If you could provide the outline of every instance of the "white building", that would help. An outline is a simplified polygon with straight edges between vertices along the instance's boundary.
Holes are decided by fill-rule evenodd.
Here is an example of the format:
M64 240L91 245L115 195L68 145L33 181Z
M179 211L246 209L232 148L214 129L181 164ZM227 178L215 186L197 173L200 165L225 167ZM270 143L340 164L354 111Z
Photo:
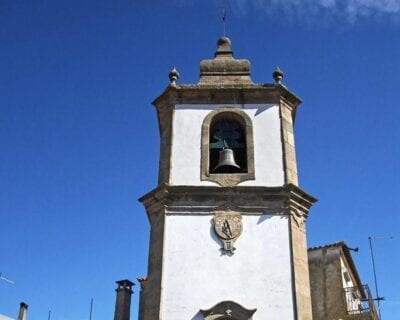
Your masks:
M296 110L301 100L282 84L283 72L278 69L273 73L274 83L254 84L250 76L250 61L233 58L230 39L223 37L218 40L215 58L202 61L200 65L200 81L196 84L177 84L178 72L174 69L170 74L171 83L154 102L158 115L161 143L158 186L140 199L146 208L151 225L148 278L141 281L140 320L173 320L228 319L235 320L295 319L312 320L305 223L309 209L316 199L302 190L298 185L293 127Z
M378 320L379 316L375 308L374 302L368 286L362 283L351 255L349 248L343 241L318 247L309 248L308 252L310 275L313 316L314 320L336 319L357 320Z

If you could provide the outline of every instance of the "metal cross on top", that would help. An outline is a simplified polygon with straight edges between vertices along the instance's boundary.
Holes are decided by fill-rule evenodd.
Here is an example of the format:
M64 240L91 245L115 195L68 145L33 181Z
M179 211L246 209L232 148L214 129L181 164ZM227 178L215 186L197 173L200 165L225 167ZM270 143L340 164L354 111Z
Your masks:
M226 37L226 8L224 4L223 3L221 12L222 14L222 22L223 32L223 36Z
M226 7L224 7L226 6L222 7L222 34L225 38L226 36Z

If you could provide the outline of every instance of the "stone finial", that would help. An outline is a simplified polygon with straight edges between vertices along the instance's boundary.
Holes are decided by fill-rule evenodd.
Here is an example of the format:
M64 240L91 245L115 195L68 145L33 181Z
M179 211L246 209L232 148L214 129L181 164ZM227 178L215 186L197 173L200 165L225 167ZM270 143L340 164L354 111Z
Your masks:
M170 71L169 75L169 79L171 84L174 85L175 85L177 80L178 80L180 75L179 74L179 73L175 67Z
M217 50L215 53L215 57L233 57L233 52L231 46L231 41L228 37L222 36L224 37L219 38L217 42Z
M200 66L200 76L199 85L215 85L219 86L224 85L241 84L251 84L253 83L250 77L250 62L245 59L235 59L233 56L231 41L228 37L223 36L218 39L217 44L217 49L213 59L206 59L201 61Z
M276 83L277 84L281 84L282 82L282 81L284 74L282 70L278 67L276 67L276 69L274 71L272 75Z

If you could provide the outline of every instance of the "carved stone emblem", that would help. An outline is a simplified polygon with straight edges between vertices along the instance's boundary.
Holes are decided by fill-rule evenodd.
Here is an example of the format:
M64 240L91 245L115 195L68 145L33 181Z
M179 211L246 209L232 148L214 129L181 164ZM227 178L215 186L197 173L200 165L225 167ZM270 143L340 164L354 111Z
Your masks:
M242 231L242 218L239 212L229 211L221 211L215 212L214 221L214 228L217 235L223 243L222 251L233 253L234 249L234 243L239 236L241 235Z
M253 315L258 309L248 309L233 301L223 301L206 310L200 310L200 312L203 316L205 320L233 319L232 320L236 319L251 320Z

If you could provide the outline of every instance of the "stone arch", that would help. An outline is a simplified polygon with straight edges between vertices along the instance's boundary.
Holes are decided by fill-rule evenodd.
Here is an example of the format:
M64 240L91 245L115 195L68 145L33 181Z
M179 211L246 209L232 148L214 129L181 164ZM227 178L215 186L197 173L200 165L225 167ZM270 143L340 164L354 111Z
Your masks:
M236 108L223 107L209 113L205 118L203 122L202 129L201 154L201 180L213 181L223 186L233 186L243 181L250 180L254 180L255 176L254 167L254 148L253 125L249 116L243 110ZM221 123L230 124L239 128L235 130L241 130L242 135L240 144L244 144L244 150L240 150L239 144L236 145L236 155L242 168L236 172L223 172L221 173L213 172L216 160L216 152L211 148L213 136L212 135L216 125Z

